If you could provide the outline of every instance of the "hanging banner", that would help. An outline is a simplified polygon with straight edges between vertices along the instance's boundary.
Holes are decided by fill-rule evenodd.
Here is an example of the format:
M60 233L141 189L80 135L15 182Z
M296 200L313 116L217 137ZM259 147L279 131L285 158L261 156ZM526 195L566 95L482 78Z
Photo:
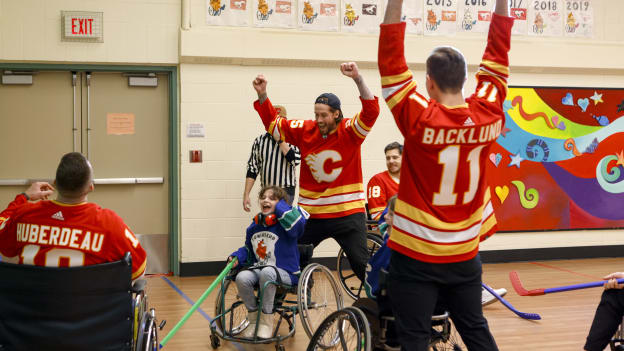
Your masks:
M564 4L565 6L565 20L564 35L567 37L576 37L589 38L593 37L593 30L594 12L592 2L588 0L579 1L565 0Z
M424 35L451 35L456 33L457 29L456 21L457 19L457 6L458 0L424 0L424 15L425 19L424 26Z
M563 34L562 16L563 12L563 8L561 0L531 0L528 10L528 15L529 35L538 36L562 36Z
M492 0L460 0L458 4L458 16L457 23L459 32L484 33L488 31L491 20L492 12L495 2Z
M206 20L206 24L211 25L247 26L249 23L248 7L247 0L206 0L207 15Z
M304 30L327 31L337 31L339 23L338 8L337 0L299 0L298 19L300 29Z
M296 12L293 5L293 0L254 0L254 6L252 10L253 14L253 24L257 27L295 28L296 24Z
M372 33L379 33L379 24L382 22L381 11L378 0L342 0L341 14L342 22L342 31L347 32Z
M401 20L406 22L406 33L421 35L423 34L423 29L424 25L423 18L423 12L424 4L422 0L404 0L402 7L402 16Z
M528 10L527 7L530 0L509 0L509 10L510 16L514 18L514 23L512 29L512 34L523 35L528 35L527 14Z

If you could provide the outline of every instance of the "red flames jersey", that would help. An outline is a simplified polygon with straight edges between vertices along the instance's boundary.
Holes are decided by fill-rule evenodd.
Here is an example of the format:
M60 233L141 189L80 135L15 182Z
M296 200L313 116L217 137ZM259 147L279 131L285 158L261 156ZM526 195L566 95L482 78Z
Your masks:
M361 145L378 117L379 111L378 101L376 97L371 100L361 100L363 110L352 118L344 118L338 125L336 129L325 137L319 131L315 120L289 120L278 116L269 99L262 104L257 101L253 104L260 116L267 131L283 140L300 148L301 157L299 205L307 211L312 218L332 218L341 217L359 212L365 212L365 197L363 185L361 163Z
M372 219L378 220L381 214L387 205L388 199L398 193L399 189L399 183L392 177L388 171L384 171L373 176L369 181L367 187L367 192L368 206Z
M478 252L479 242L496 231L496 220L490 199L490 191L484 174L491 144L495 142L504 124L504 115L502 107L507 92L508 56L513 19L494 14L490 27L486 49L477 74L477 85L475 93L460 106L446 106L434 100L429 100L416 91L416 84L404 58L404 43L405 23L381 25L378 62L381 75L383 95L405 140L398 200L396 204L392 235L388 244L392 249L418 260L436 263L459 262L473 258Z
M134 279L144 274L146 263L146 253L134 235L119 216L109 209L103 209L94 203L84 203L76 205L67 205L52 201L27 202L24 195L18 195L5 211L0 214L0 252L4 260L21 264L58 267L93 265L121 260L126 252L130 252L132 256L132 278Z

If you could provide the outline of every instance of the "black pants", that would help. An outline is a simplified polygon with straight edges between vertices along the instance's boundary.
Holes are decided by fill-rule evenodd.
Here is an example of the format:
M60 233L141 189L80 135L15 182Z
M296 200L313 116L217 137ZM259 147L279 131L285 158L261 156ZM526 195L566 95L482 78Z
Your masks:
M322 241L330 237L336 240L340 246L345 252L353 271L360 280L364 281L366 264L369 258L369 254L367 250L365 213L356 213L345 217L321 219L317 218L312 218L307 221L304 233L297 242L300 244L311 244L315 247L319 245Z
M288 186L283 188L286 192L287 193L287 197L286 201L288 204L292 206L292 205L294 198L296 187L297 186Z
M615 333L624 315L624 290L610 289L604 291L596 311L594 319L587 337L584 349L590 351L603 351Z
M479 255L469 261L445 264L435 264L419 261L393 251L391 258L388 292L396 322L397 330L402 351L422 351L427 350L430 337L431 323L431 318L439 298L443 300L446 307L457 330L460 334L468 350L481 351L498 350L497 346L482 312L481 299L481 264Z

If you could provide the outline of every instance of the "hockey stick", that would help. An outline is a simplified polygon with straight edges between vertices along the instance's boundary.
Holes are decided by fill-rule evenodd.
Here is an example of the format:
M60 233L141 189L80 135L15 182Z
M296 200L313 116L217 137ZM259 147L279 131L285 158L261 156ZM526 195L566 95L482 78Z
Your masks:
M604 286L606 280L587 283L564 286L551 288L543 288L539 289L527 290L523 287L517 272L516 271L512 271L508 274L515 291L521 296L533 296L544 295L544 294L561 292L573 290L589 288ZM620 284L624 283L624 278L621 278L616 281Z
M535 320L540 320L541 318L540 314L523 312L519 311L513 307L513 305L507 301L488 286L482 282L482 286L495 297L506 307L520 317L524 319Z

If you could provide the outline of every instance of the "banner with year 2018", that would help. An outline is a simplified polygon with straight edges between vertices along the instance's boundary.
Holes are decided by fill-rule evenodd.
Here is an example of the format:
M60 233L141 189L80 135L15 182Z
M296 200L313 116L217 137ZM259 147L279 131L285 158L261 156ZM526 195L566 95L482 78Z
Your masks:
M456 33L457 29L456 21L457 17L457 8L458 0L424 0L424 35L451 35Z
M529 29L528 31L529 35L538 36L563 36L563 30L562 20L563 14L563 6L561 0L530 0L528 11L528 23Z
M299 28L303 30L318 31L337 31L339 27L339 12L337 0L299 0L298 16Z
M211 25L247 26L249 24L248 7L248 0L206 0L206 6L207 10L206 17L206 24Z
M509 0L509 10L510 16L514 18L514 23L512 29L512 34L527 35L528 30L527 21L528 4L530 0Z
M576 0L564 0L564 16L565 14L564 20L565 24L564 29L564 35L568 37L580 37L589 38L593 37L593 31L594 13L592 3L590 0L584 0L580 1Z
M382 20L381 11L379 4L379 0L342 0L342 10L341 15L342 27L342 31L347 32L370 33L379 33L379 26Z
M457 20L458 30L461 32L484 33L488 31L491 20L492 12L495 2L492 0L459 0L457 12L458 16Z
M296 13L294 5L294 0L254 0L254 8L252 8L254 25L258 27L294 28L296 25Z

